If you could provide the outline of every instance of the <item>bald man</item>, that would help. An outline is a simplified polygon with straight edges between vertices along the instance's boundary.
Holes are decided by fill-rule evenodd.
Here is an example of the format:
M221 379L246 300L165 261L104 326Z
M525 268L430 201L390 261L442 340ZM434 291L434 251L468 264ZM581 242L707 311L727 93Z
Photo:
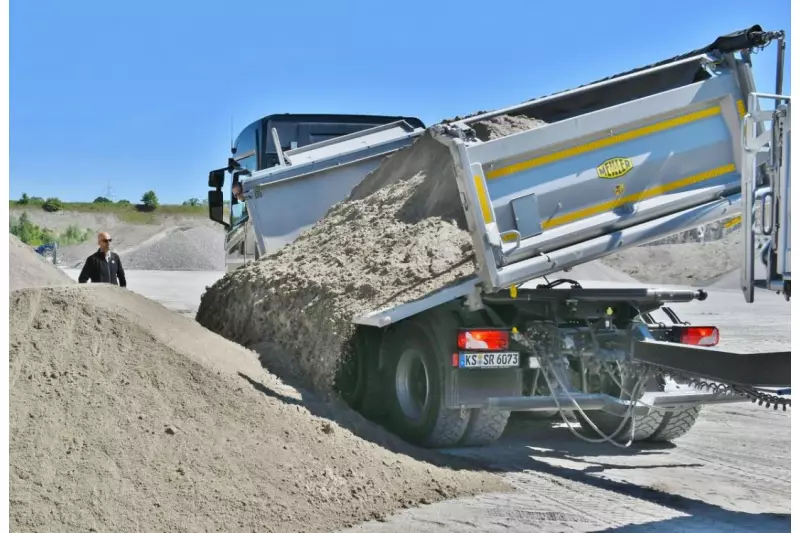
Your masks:
M90 280L93 283L109 283L123 287L126 287L126 280L124 270L118 255L110 250L112 239L108 232L100 232L98 235L98 244L99 248L96 253L88 257L80 274L78 280L79 283L85 283Z

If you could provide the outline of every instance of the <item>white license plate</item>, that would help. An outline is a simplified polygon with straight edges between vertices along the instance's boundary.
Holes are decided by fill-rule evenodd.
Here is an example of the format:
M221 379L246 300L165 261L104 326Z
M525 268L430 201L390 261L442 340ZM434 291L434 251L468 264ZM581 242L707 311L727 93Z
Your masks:
M475 353L463 352L459 354L459 368L510 368L519 366L519 352Z

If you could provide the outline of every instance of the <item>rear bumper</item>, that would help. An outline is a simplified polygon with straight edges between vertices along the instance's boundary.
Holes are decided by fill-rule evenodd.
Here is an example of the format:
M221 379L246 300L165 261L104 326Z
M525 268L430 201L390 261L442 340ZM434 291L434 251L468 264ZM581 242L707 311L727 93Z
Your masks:
M737 395L679 391L677 392L657 392L645 393L635 408L636 414L646 414L653 408L665 409L669 408L690 407L698 405L751 402L747 396ZM559 406L567 410L574 410L575 406L571 399L565 395L561 394L556 396L528 397L523 396L513 397L488 397L486 407L493 409L505 411L547 411L557 409ZM601 410L623 416L631 403L605 394L591 394L575 393L570 396L584 411Z

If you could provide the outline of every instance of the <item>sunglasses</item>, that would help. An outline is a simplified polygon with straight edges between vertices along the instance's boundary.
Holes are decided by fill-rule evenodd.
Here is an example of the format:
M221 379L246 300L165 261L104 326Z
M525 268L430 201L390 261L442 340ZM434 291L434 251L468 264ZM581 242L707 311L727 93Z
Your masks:
M106 243L111 243L112 241L112 239L101 239L101 242Z

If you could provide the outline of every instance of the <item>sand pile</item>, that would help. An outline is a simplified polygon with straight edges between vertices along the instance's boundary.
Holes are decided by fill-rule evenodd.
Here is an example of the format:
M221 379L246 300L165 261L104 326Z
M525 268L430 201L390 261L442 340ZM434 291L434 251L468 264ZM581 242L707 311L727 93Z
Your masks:
M75 282L61 270L36 252L29 246L20 241L16 236L9 234L9 282L11 291L28 287L35 287L72 284Z
M416 299L474 273L473 250L458 197L451 157L447 148L426 132L413 145L394 154L355 188L347 200L334 206L322 220L280 252L227 274L203 295L196 319L205 327L249 347L265 340L279 345L291 360L272 362L277 367L296 366L317 391L331 391L339 359L352 335L351 320L355 315ZM505 133L512 131L507 121L495 120L484 125L484 131L497 136L496 122ZM539 125L540 121L516 119L518 130Z
M399 508L487 490L504 490L505 486L493 475L446 469L392 452L355 436L339 424L329 403L323 417L322 404L304 399L263 370L252 353L134 293L109 285L85 285L16 291L10 296L10 518L13 531L265 531L286 533L335 530L366 519L382 516ZM359 418L365 431L383 432Z
M125 269L152 270L225 271L224 232L217 228L201 226L199 227L180 227L170 228L131 248L120 253L120 258Z
M715 279L740 267L742 259L741 242L742 233L738 231L715 241L700 243L668 244L656 246L644 246L623 250L601 259L604 264L631 276L641 282L682 285L705 285L707 280Z

